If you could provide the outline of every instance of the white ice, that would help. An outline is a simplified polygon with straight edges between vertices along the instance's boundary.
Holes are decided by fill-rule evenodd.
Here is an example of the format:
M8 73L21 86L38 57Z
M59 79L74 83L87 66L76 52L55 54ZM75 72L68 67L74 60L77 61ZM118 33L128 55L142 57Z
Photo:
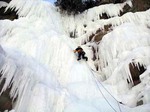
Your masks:
M7 78L4 86L2 92L8 87L12 86L10 96L18 99L11 112L85 112L100 112L98 111L107 112L146 112L150 111L149 105L148 88L149 86L147 82L145 87L143 83L129 92L129 88L124 78L129 77L128 72L125 65L130 61L132 57L137 56L132 54L128 55L125 51L125 55L120 53L124 50L129 50L130 53L133 48L140 46L143 47L149 44L149 34L146 25L148 24L149 16L147 15L149 11L138 13L138 16L143 17L141 24L141 32L137 30L140 26L136 25L135 23L131 24L123 24L122 26L118 27L112 32L106 35L99 46L102 50L98 52L100 57L102 57L102 62L98 62L103 70L98 72L108 79L104 82L103 82L97 78L98 74L92 70L93 66L92 55L92 51L90 47L86 46L82 46L86 52L89 59L87 63L83 61L76 61L76 56L73 51L82 41L81 37L76 39L69 38L68 33L76 28L79 36L85 36L82 32L83 29L79 23L86 23L91 25L86 29L89 32L100 27L109 22L113 24L112 18L108 20L103 24L100 23L106 20L100 20L92 23L85 18L81 20L84 14L76 17L67 17L66 15L62 15L54 6L47 1L37 0L24 1L22 0L14 0L9 3L7 8L14 8L19 16L20 18L12 21L8 20L0 20L0 30L0 69L3 73L1 80ZM119 15L118 11L122 9L124 5L120 4L116 5L110 4L105 6L105 9L110 16L117 16ZM122 42L128 42L129 36L133 36L133 40L140 40L138 41L133 42L133 46L121 46L119 50L117 47L108 46L114 43L113 42L117 43ZM144 96L145 105L139 107L135 107L136 99L132 99L138 97L137 93L142 91ZM140 52L144 55L149 55L148 49L141 48ZM147 61L149 58L145 59L137 58L137 60L140 59L143 64L150 65ZM124 22L129 19L132 21L135 18L129 18L130 16L125 17ZM142 75L143 77L143 81L146 80L144 76L148 77L149 72ZM109 6L115 8L112 14L109 10ZM116 60L116 49L119 53L118 58L120 61ZM120 19L116 18L117 25L120 25ZM88 16L92 15L92 9L88 12ZM93 12L94 13L98 14L97 10L94 7ZM126 29L123 34L118 32L123 30L122 29ZM106 62L109 62L110 67L107 68ZM123 61L126 55L127 54L127 61ZM135 38L136 33L141 34ZM131 31L127 29L127 27L131 27ZM125 105L118 103L122 101ZM92 24L98 24L95 29L95 25ZM111 52L109 54L105 49ZM132 53L138 53L136 50ZM144 87L143 92L141 89ZM123 94L126 92L126 96ZM101 26L98 25L99 22ZM139 43L139 41L143 42Z

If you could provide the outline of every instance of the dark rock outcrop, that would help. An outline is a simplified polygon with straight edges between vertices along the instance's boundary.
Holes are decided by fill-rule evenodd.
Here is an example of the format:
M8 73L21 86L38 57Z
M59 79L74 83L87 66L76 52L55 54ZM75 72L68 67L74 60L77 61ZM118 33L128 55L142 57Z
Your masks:
M144 11L149 9L150 7L150 0L133 0L132 4L133 2L133 6L130 10L131 12Z
M4 7L0 8L0 20L7 19L13 20L18 18L18 16L15 11L13 11L10 9L8 9L5 13L5 8L7 7Z
M135 63L130 63L129 66L130 71L134 85L136 85L140 83L141 82L140 79L140 75L146 71L146 67L145 69L144 66L139 64L138 62L138 65L134 64Z
M97 0L100 1L100 4L105 4L112 3L116 4L117 3L122 3L127 0Z
M18 16L14 10L9 9L6 11L5 12L6 7L1 7L0 10L0 20L7 19L13 20L18 18ZM8 3L12 0L0 0L1 1L3 1Z
M123 9L124 11L120 14L122 15L128 12L134 12L132 13L140 11L145 11L149 9L150 7L150 0L134 0L132 1L133 7L129 7L127 4Z
M9 94L10 92L10 88L7 88L0 96L0 112L2 111L3 112L5 110L11 110L12 108L12 103L13 105L12 101L12 97L11 99ZM4 79L1 84L0 82L0 91L1 91L5 82Z
M12 0L0 0L1 1L3 1L8 3Z

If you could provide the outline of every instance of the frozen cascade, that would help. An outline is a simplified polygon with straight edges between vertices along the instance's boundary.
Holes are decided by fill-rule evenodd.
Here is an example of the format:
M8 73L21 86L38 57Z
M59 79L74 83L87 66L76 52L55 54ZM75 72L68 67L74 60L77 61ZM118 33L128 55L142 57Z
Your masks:
M19 0L13 0L8 4L8 8L11 8L16 10L20 18L13 21L5 20L0 21L0 40L0 69L2 72L1 80L6 79L2 92L8 87L12 86L10 94L14 99L17 97L17 101L12 111L17 112L100 112L98 111L107 112L111 112L113 111L120 112L119 107L120 107L122 112L138 112L136 108L130 108L126 106L118 103L102 86L102 82L100 83L95 79L93 71L89 67L91 61L88 63L82 61L77 63L76 56L72 53L77 45L76 40L70 39L65 32L67 28L64 29L62 18L55 7L51 5L48 1L36 0L27 1ZM111 85L106 85L103 83L106 89L113 94L116 90L113 89ZM149 109L149 105L145 105L139 109L139 112L145 112ZM86 51L90 51L91 50L85 47ZM118 14L116 11L114 14L116 17ZM118 97L115 98L119 101L121 100ZM91 59L90 54L86 53ZM121 10L120 5L119 6L119 10ZM108 103L105 98L110 102ZM115 9L118 11L118 8ZM66 23L68 22L66 19Z
M50 12L50 11L54 11L54 8L42 1L36 1L39 6L28 5L29 11L25 4L29 2L15 0L8 5L10 7L15 7L18 11L20 18L16 20L12 21L5 20L1 21L0 27L4 27L1 31L1 45L6 53L2 58L1 68L3 76L1 77L7 79L4 86L3 91L12 83L11 95L13 98L17 97L17 103L14 108L15 112L46 112L50 111L57 112L69 111L71 106L73 110L79 105L82 110L86 109L82 108L89 104L89 111L92 110L99 111L95 108L101 108L97 106L96 107L92 106L93 101L99 97L102 101L100 99L99 104L103 101L102 97L99 93L94 81L93 81L91 72L87 65L78 63L75 56L72 51L76 46L70 39L66 37L62 29L59 14ZM109 112L111 109L106 101L106 108L102 108L100 110L106 110ZM37 14L35 11L38 6ZM78 103L76 102L80 102L83 106ZM112 100L113 103L117 101ZM52 72L48 71L49 68ZM40 5L44 3L44 6ZM46 11L40 14L44 10ZM94 105L100 105L97 103ZM117 105L115 109L118 109Z
M101 59L99 63L100 63L99 69L101 73L104 77L105 75L106 81L104 82L112 84L118 88L118 92L122 94L122 98L121 98L124 103L131 106L135 106L137 104L131 103L130 103L124 99L128 96L132 101L137 100L137 101L141 98L134 98L137 97L133 95L137 94L137 96L143 96L143 98L142 98L145 103L149 103L149 97L147 100L147 94L150 94L145 92L149 88L149 84L144 82L150 81L149 80L148 76L149 72L150 56L149 58L150 53L149 49L150 49L150 32L148 28L143 25L137 25L132 23L128 23L121 25L115 29L114 30L114 31L105 35L103 39L99 45L99 56ZM129 67L129 63L134 63L139 68L139 64L145 66L146 70L140 77L141 77L141 82L136 88L132 87L133 91L131 91L129 86L127 83L127 79L133 86L133 82ZM125 91L129 91L130 89L131 93L127 95ZM119 86L121 85L124 89L123 91ZM133 97L130 97L132 93Z

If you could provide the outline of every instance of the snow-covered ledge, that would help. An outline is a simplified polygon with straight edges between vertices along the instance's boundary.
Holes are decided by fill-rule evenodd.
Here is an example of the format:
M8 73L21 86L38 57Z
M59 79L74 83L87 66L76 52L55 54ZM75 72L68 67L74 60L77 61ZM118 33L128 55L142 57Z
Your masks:
M9 4L8 3L1 1L0 2L0 8L5 7Z

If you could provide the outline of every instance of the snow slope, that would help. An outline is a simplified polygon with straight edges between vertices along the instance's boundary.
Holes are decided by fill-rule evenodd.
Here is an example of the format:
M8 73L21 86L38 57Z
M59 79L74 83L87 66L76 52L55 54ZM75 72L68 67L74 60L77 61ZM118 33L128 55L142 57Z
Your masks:
M8 8L15 8L20 18L13 21L7 20L1 20L0 23L0 69L3 75L2 74L1 80L7 78L4 86L2 92L8 87L12 86L10 95L14 98L18 97L15 105L14 103L14 109L11 111L20 112L100 112L98 111L107 112L146 112L150 111L148 100L144 106L131 108L117 102L121 101L127 105L132 106L136 103L135 99L131 101L129 97L125 97L118 89L128 92L129 96L134 93L130 94L127 90L127 84L124 84L124 80L120 80L120 86L115 86L119 83L113 83L116 81L118 81L117 76L119 73L114 74L113 72L108 73L104 72L109 70L109 67L104 69L108 69L100 72L109 78L114 80L114 82L108 80L107 83L98 80L96 72L92 71L93 66L91 49L87 46L83 46L89 58L88 64L84 61L76 62L76 56L72 51L82 42L81 38L74 39L70 39L68 35L69 30L66 26L71 22L69 17L64 17L60 14L56 8L47 1L37 0L26 1L20 0L14 0L8 4ZM98 47L105 49L109 49L107 42L111 41L113 40L117 43L119 36L117 39L118 31L129 26L136 29L137 25L133 24L124 24L106 36L102 42ZM102 55L104 64L101 64L101 69L107 60L109 62L110 56L115 55L115 51L113 51L111 55L106 52ZM147 40L149 36L148 29L143 26L144 34L139 36L139 38L146 37L146 38L141 45L143 45ZM144 13L143 21L147 26L149 18L146 19L144 18L147 14L149 10ZM81 31L83 28L77 25L77 31ZM124 38L127 33L132 31L126 30L126 33L121 37ZM91 25L87 30L88 32L93 26ZM123 57L117 57L120 61ZM114 12L114 14L116 17L118 13ZM120 78L126 75L121 74ZM110 64L110 68L115 65ZM144 94L146 99L149 99L145 96L149 94ZM78 21L83 15L76 20ZM101 50L100 54L105 51ZM91 24L87 20L87 24ZM134 95L134 99L138 94ZM80 32L79 35L84 35ZM101 22L99 20L96 24ZM110 36L114 34L117 36ZM115 56L111 59L117 58ZM128 19L126 16L127 19L123 19L124 21ZM87 14L91 16L91 13ZM76 26L76 23L72 24ZM112 40L106 38L112 38ZM146 88L144 89L148 88L148 83ZM114 11L118 11L118 8L117 9ZM84 21L87 19L85 17ZM95 12L95 9L92 11ZM105 24L109 22L107 21ZM112 51L111 47L110 51ZM128 98L128 102L126 102Z

